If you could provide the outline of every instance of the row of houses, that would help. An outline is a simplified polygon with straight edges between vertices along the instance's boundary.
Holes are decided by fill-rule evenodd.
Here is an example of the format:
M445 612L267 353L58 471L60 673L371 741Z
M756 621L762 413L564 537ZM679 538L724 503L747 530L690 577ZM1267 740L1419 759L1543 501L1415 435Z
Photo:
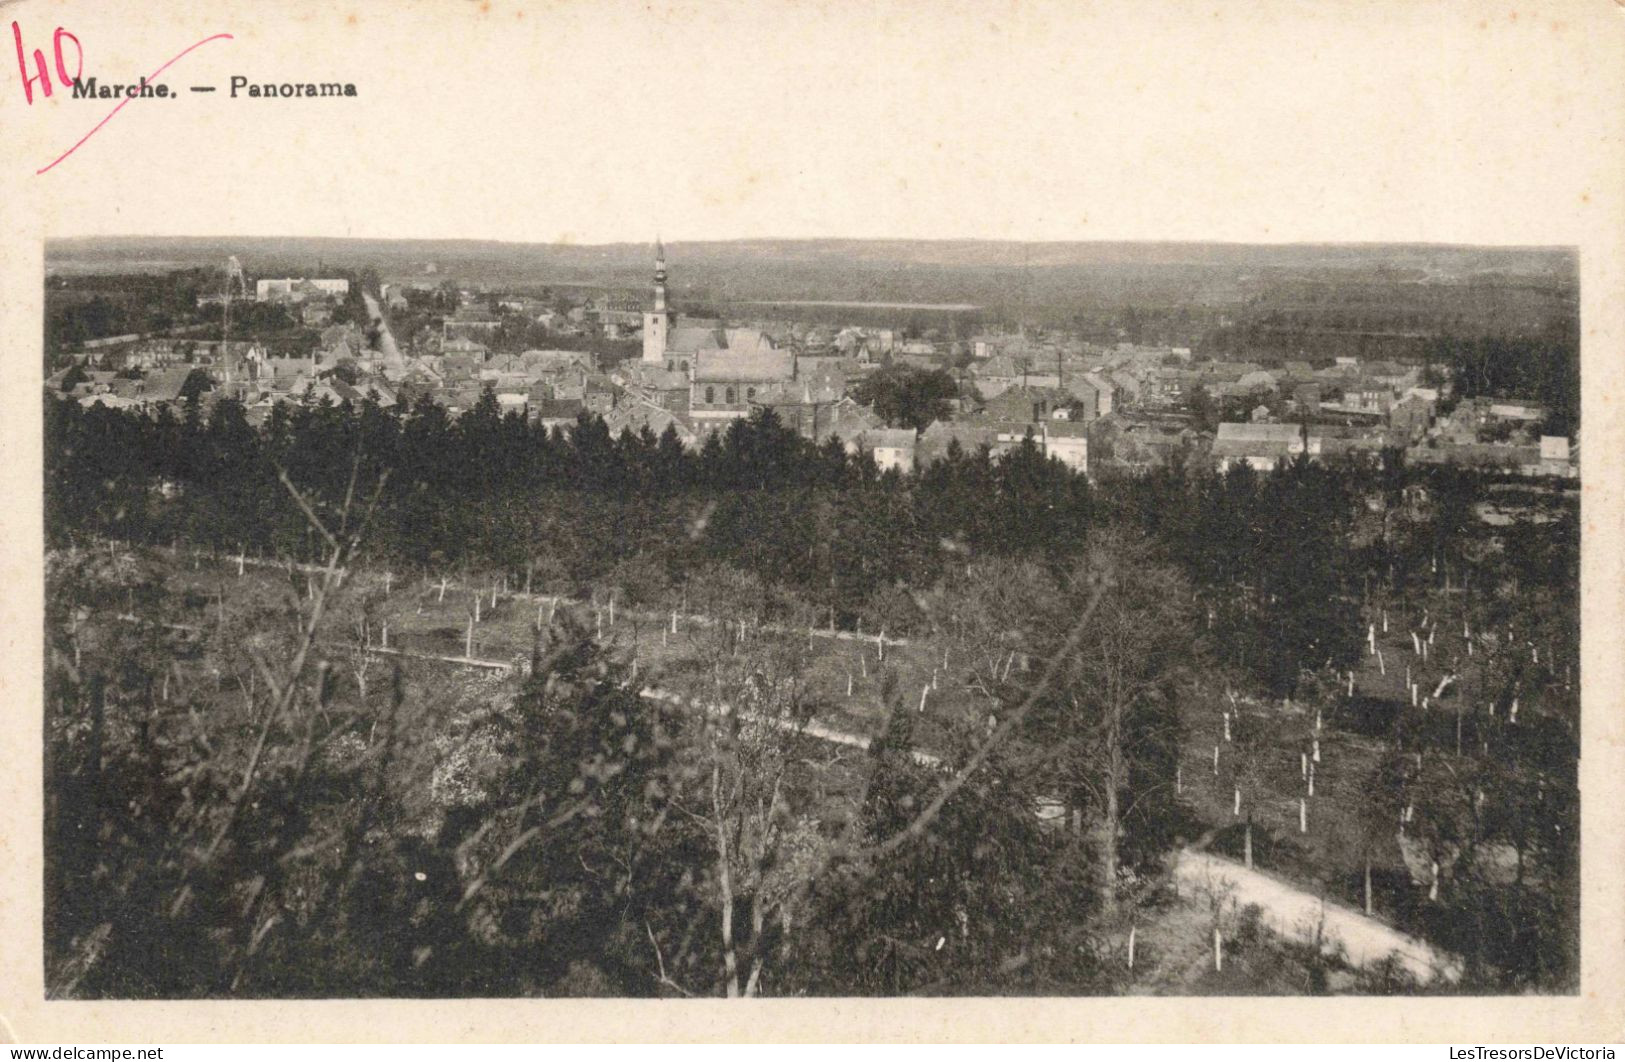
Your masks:
M1219 471L1241 464L1265 473L1305 454L1312 460L1356 453L1375 455L1388 447L1402 448L1407 461L1414 464L1449 465L1529 476L1578 477L1578 451L1565 436L1542 436L1533 444L1518 443L1492 444L1473 442L1462 443L1432 438L1416 441L1404 433L1390 430L1365 430L1323 425L1291 424L1221 423L1212 444L1211 458Z

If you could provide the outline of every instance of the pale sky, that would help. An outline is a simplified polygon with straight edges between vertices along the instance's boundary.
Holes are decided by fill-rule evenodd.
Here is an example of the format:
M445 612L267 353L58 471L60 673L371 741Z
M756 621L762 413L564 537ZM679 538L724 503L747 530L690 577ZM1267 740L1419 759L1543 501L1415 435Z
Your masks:
M163 77L183 98L134 101L52 172L32 175L104 116L111 103L55 97L23 107L10 42L0 72L0 131L24 145L3 163L42 204L45 234L280 234L591 242L767 236L1067 239L1384 240L1550 244L1582 242L1622 181L1595 165L1597 143L1620 137L1623 92L1600 74L1619 65L1622 19L1610 0L1514 4L1359 1L1316 3L931 3L921 2L533 3L182 4L162 19L30 0L3 9L49 57L50 29L65 24L84 44L87 74L131 80L211 33L233 32L182 59ZM228 100L232 73L258 81L352 81L356 100ZM184 92L195 82L221 86L212 96Z

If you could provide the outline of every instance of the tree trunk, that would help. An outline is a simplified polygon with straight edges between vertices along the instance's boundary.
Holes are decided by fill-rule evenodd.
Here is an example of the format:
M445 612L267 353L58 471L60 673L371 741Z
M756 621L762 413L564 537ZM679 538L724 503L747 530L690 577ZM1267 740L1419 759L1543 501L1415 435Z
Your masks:
M1252 823L1250 814L1244 830L1244 864L1246 868L1253 869L1253 848Z
M1364 911L1368 917L1373 915L1372 883L1371 876L1371 866L1369 856L1364 860Z
M1108 742L1104 819L1102 827L1101 860L1103 912L1110 917L1117 910L1115 893L1119 859L1118 838L1120 822L1119 791L1124 771L1124 756L1121 737L1122 708L1114 705L1111 709Z
M714 765L711 779L713 810L715 818L718 863L721 918L721 931L726 979L726 993L729 998L738 998L740 994L737 958L733 937L733 897L726 827L723 818L720 791L720 768Z

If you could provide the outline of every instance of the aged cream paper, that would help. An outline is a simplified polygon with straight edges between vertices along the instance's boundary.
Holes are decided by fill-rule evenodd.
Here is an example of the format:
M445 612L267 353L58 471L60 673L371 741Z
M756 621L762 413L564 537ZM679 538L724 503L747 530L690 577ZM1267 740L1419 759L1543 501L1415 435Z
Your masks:
M0 265L0 306L9 376L0 413L3 671L0 752L0 1035L27 1042L325 1040L1182 1040L1618 1041L1625 1033L1625 713L1621 713L1621 471L1625 330L1625 7L1610 0L1438 3L1387 0L1109 3L763 0L759 2L366 0L353 4L167 0L121 9L70 0L23 0L0 5ZM302 235L600 242L649 239L852 237L1442 242L1576 246L1580 250L1584 371L1584 975L1576 998L918 1000L631 1003L618 1001L45 1003L41 967L41 589L39 352L43 239L79 235ZM355 98L270 100L202 94L132 101L90 134L113 104L72 99L63 85L28 102L14 54L13 23L25 50L65 64L132 81L174 59L169 84L339 81L356 85Z

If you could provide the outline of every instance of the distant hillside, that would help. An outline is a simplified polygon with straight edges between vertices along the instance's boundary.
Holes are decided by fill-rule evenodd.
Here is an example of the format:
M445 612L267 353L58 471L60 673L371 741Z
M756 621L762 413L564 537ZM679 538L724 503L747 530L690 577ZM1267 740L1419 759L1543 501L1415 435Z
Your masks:
M1412 271L1450 280L1490 271L1521 275L1572 276L1576 263L1572 250L1561 248L1501 248L1395 244L1275 245L1133 242L1054 242L875 240L759 240L667 243L671 263L699 269L754 267L767 263L790 267L877 269L1030 269L1114 267L1316 271L1323 269ZM112 268L159 269L218 263L231 253L262 271L278 266L310 266L320 261L356 268L372 266L382 272L422 276L424 263L435 262L440 274L491 273L528 283L558 282L561 275L600 283L624 273L640 277L647 269L653 244L531 244L465 240L379 240L307 237L97 237L49 241L47 248L47 270L69 272Z
M1467 247L1405 244L1265 245L1181 243L761 239L666 244L677 304L752 314L764 303L829 301L975 305L982 320L1100 329L1102 335L1121 334L1126 310L1144 321L1179 315L1165 330L1171 337L1199 335L1218 325L1220 313L1245 315L1249 306L1321 304L1352 298L1367 305L1426 306L1476 290L1476 301L1500 306L1505 297L1517 303L1519 322L1570 312L1577 284L1577 259L1572 249ZM585 287L642 290L649 282L653 243L590 245L320 238L177 238L119 237L55 240L46 246L47 273L162 271L193 266L219 266L236 254L250 276L313 274L327 267L376 272L383 280L500 288ZM1488 331L1502 330L1501 313L1471 315Z

